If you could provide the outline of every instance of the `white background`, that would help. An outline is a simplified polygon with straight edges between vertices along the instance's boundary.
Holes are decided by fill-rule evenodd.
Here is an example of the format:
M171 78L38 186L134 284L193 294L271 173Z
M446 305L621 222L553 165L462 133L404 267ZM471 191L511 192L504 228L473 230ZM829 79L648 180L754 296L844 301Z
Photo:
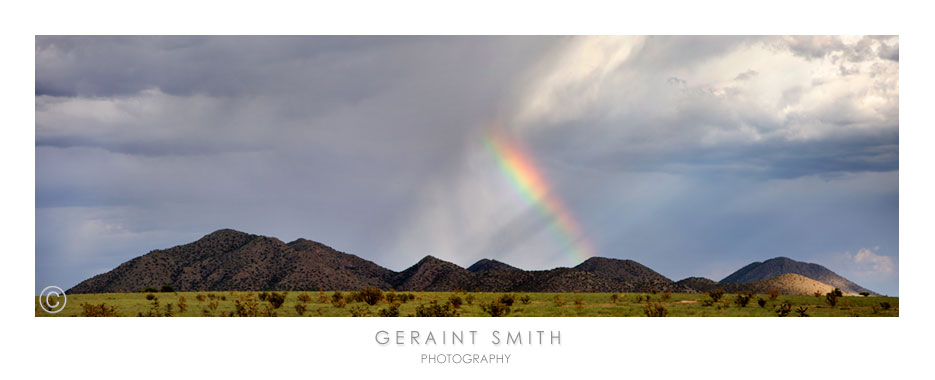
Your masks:
M33 4L5 4L2 12L3 84L2 171L3 250L0 277L6 298L2 304L2 378L99 378L240 378L275 377L297 378L442 376L452 378L539 376L635 378L643 377L758 378L881 378L926 376L932 335L931 244L932 187L931 46L930 11L894 2L855 1L839 2L793 1L760 5L749 1L711 2L672 2L658 5L606 4L580 0L563 5L540 1L519 2L473 1L444 6L438 1L344 2L340 5L269 3L260 8L241 8L242 1L199 2L165 1L129 5L126 1L43 2ZM901 75L900 240L900 318L888 319L860 318L661 318L524 318L396 319L308 318L252 319L196 318L146 319L34 318L35 234L34 35L39 34L190 34L900 34ZM479 330L479 344L472 346L379 346L373 336L380 330ZM486 339L491 330L561 330L561 346L494 347ZM420 353L511 353L510 365L420 365Z

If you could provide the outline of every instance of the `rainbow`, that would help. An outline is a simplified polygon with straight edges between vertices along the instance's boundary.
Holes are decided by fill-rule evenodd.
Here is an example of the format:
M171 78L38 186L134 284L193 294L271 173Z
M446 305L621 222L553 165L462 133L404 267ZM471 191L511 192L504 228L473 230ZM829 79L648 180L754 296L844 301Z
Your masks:
M497 161L500 170L522 197L535 206L550 220L549 227L559 241L561 249L566 251L572 263L577 264L592 256L596 256L593 246L588 240L573 215L559 198L554 193L529 154L525 152L519 144L501 133L495 132L487 132L484 137L484 145Z

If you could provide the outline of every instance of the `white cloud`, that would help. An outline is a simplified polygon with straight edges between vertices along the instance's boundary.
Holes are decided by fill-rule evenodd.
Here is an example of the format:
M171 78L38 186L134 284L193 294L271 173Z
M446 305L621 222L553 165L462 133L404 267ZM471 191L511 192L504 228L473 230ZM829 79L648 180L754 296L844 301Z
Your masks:
M861 248L853 257L854 263L870 271L884 275L889 275L893 273L895 265L889 256L879 255L867 248Z

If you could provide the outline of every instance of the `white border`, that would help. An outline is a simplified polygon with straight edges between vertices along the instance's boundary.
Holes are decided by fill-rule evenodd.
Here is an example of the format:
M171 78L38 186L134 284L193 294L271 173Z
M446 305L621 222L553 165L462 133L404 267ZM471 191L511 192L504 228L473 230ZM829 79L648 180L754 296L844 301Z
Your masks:
M932 193L931 119L928 90L933 87L929 11L897 2L848 1L844 2L792 1L759 4L747 1L707 2L689 1L609 5L591 1L561 3L546 1L473 1L444 6L438 1L291 3L269 2L262 8L240 8L245 2L232 1L133 3L124 1L72 2L45 1L33 4L22 2L4 5L2 74L4 122L0 149L3 155L3 229L6 240L0 279L8 295L3 306L4 343L8 373L94 378L265 377L284 374L300 378L335 376L443 376L447 378L527 376L676 377L819 377L889 378L924 371L923 365L928 343L932 337L930 286ZM34 318L34 105L34 34L691 34L738 34L749 34L899 34L902 51L901 157L900 264L901 317L894 319L830 319L688 318L655 320L639 318L427 319L172 319L139 319ZM500 367L424 366L417 363L418 348L379 347L371 335L379 329L454 329L531 329L562 330L562 346L515 348L513 364ZM489 346L478 345L472 352L489 351Z

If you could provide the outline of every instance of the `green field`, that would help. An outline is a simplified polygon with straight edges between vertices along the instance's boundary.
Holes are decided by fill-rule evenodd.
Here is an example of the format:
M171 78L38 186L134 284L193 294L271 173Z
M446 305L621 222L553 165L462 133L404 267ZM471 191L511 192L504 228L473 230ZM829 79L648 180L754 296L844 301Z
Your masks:
M806 315L814 317L887 317L898 316L898 297L868 297L854 296L840 297L833 308L823 296L780 295L774 299L762 294L754 295L745 308L735 302L737 294L726 294L716 303L706 294L666 294L634 293L618 294L616 302L612 301L612 293L511 293L515 299L506 317L639 317L647 315L647 305L654 310L661 305L668 317L776 317L781 304L787 302L792 304L788 317L799 317L798 308L807 306ZM273 302L260 300L262 292L225 292L110 293L67 295L67 308L56 314L49 314L42 310L36 296L35 316L84 316L88 313L124 316L169 316L188 317L211 316L265 316L298 317L300 309L304 306L303 316L346 317L355 316L379 316L380 311L391 309L391 305L384 296L374 305L348 299L352 292L342 292L345 305L341 306L341 301L333 302L335 292L288 292L280 306L276 308ZM462 303L457 309L449 305L448 311L456 311L459 316L475 317L490 316L482 306L500 298L505 293L425 292L395 293L395 298L411 294L413 299L401 303L397 301L399 316L416 316L420 305L430 305L433 300L439 305L447 305L452 296L460 297ZM184 312L179 307L181 297L186 305ZM763 307L758 305L758 298L766 301ZM889 303L888 310L881 303ZM522 301L528 295L528 304Z

